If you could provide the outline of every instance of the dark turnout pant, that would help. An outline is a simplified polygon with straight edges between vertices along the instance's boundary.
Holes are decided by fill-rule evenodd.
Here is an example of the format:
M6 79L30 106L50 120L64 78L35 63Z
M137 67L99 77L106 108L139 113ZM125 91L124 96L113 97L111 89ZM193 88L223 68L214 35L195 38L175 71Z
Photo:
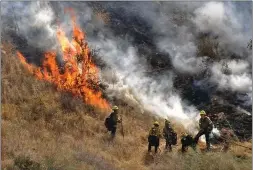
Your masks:
M151 147L154 146L155 148L155 152L156 154L159 146L159 138L155 136L149 136L149 137L148 141L149 139L148 152L151 152Z
M165 149L169 149L167 150L172 151L172 139L170 138L165 138L166 142Z
M116 132L117 128L115 126L111 128L111 136L114 137L115 137Z
M210 147L210 140L209 135L210 137L210 131L204 130L200 130L196 136L195 136L194 140L197 145L200 136L205 135L207 148L209 151Z

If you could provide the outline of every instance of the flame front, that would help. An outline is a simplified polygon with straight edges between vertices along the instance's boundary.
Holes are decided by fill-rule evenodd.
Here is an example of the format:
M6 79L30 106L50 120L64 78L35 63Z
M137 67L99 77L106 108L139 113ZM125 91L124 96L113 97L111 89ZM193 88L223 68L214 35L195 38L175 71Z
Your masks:
M76 23L75 17L72 13L73 37L72 41L69 41L64 32L60 27L57 31L57 39L61 47L64 64L64 68L59 68L56 61L56 52L52 51L45 53L45 57L41 67L37 67L33 65L28 63L23 55L19 52L17 52L17 55L23 65L33 74L40 80L45 80L54 84L55 84L58 90L66 91L70 92L75 96L82 97L85 103L98 107L102 109L110 109L108 102L102 97L102 93L98 87L98 79L99 71L95 64L91 61L91 54L86 41L85 43L85 33L78 27Z

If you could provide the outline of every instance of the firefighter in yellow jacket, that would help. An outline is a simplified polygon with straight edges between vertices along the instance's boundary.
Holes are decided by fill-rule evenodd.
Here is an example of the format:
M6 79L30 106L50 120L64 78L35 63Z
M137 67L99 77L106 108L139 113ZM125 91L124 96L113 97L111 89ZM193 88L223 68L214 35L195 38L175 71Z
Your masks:
M156 120L153 125L149 132L148 141L149 143L148 148L148 152L151 152L151 147L154 146L155 148L155 152L156 154L159 146L161 134L159 127L159 124Z
M200 136L205 135L207 148L208 152L210 149L210 142L209 138L210 134L213 129L213 123L208 116L207 116L205 111L203 109L200 113L201 119L200 117L199 124L200 129L199 131L197 135L196 135L194 139L195 143L196 144L197 144Z

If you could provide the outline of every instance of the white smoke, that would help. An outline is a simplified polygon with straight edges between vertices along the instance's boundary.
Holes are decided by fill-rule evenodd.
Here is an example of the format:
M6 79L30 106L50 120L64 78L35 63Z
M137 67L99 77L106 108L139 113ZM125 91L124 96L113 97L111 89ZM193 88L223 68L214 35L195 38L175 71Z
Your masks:
M210 32L214 34L214 35L219 37L218 38L219 45L226 49L226 50L243 56L243 51L245 51L247 44L249 40L249 35L251 34L251 30L249 30L245 33L243 29L244 24L240 21L243 21L241 17L240 18L241 13L236 13L234 12L235 10L233 5L229 3L226 4L222 2L208 2L203 6L195 10L195 17L192 21L196 24L196 28L201 32Z
M218 37L219 46L226 50L226 54L233 53L241 56L241 60L222 60L218 63L213 63L210 67L212 74L210 80L218 85L219 88L223 90L229 90L235 92L248 93L252 93L252 76L250 71L251 67L250 63L252 62L251 51L247 49L247 44L249 40L252 35L252 28L251 24L249 24L252 19L251 17L252 13L246 10L250 7L244 6L248 4L234 4L230 2L225 3L221 2L208 2L203 6L195 10L195 17L193 21L198 29L198 31L206 32L210 32ZM240 100L244 100L246 104L247 103L251 103L252 99L238 96ZM231 73L228 74L224 73L223 64L224 62L227 66L227 70ZM237 6L242 8L240 10L236 9ZM227 56L223 56L223 58L230 58ZM251 5L250 3L247 5Z
M89 42L99 48L102 55L105 61L109 63L112 67L116 69L120 80L117 85L112 85L109 87L116 89L116 91L125 84L131 90L133 94L138 100L142 106L144 108L162 117L166 118L167 116L180 118L184 119L188 119L190 114L192 115L197 112L194 108L188 107L187 113L183 106L184 105L179 95L172 92L173 86L173 76L168 71L168 75L164 75L160 76L155 80L145 76L145 63L139 61L135 49L129 44L125 50L121 48L122 46L126 47L127 42L123 40L117 39L117 41L112 39L106 39L100 38L98 42L94 40ZM163 92L167 89L167 95Z
M212 74L208 82L219 83L219 88L239 92L247 93L252 91L252 79L250 69L251 65L248 63L252 61L251 52L247 48L247 44L251 36L251 26L249 23L251 20L251 13L247 9L245 3L243 7L241 4L235 4L228 2L209 2L201 4L187 3L180 5L176 3L163 3L161 7L157 7L151 6L140 9L146 19L153 26L152 30L158 35L155 37L157 46L161 51L167 52L172 61L173 66L180 72L190 74L198 73L203 69L205 69L206 60L208 56L197 57L196 35L201 32L210 33L215 37L219 37L215 40L219 43L219 47L225 50L226 52L217 57L225 58L229 58L232 53L236 54L241 56L241 61L238 62L234 60L223 60L218 63L210 64L208 66ZM227 63L229 71L233 72L229 75L223 74L222 67L223 62ZM179 22L175 22L173 19L177 18L177 14L171 9L177 9L181 15ZM236 5L241 6L241 10L236 9ZM251 99L247 102L251 104Z
M232 72L228 75L224 73L222 64L220 63L214 63L211 69L212 70L212 74L211 81L218 83L220 89L229 89L233 91L244 92L251 92L252 90L252 82L251 75L248 73L249 69L249 65L247 62L243 61L238 61L232 60L228 62L227 61L228 66L227 70Z
M110 66L116 70L119 80L116 84L110 84L108 92L114 95L121 94L123 90L125 93L122 97L130 99L133 99L134 103L139 104L142 110L147 110L151 112L164 118L171 117L177 118L179 123L185 122L183 125L187 128L193 125L195 120L193 120L198 112L193 106L187 106L182 100L178 93L173 92L173 79L174 77L173 72L169 71L164 75L160 75L155 78L148 77L145 73L147 68L144 60L140 60L138 56L135 48L129 43L128 39L114 38L113 34L108 32L106 29L106 33L101 30L99 38L90 39L89 44L99 49L99 52L103 58ZM108 36L104 36L105 33Z
M158 48L163 52L166 52L170 58L175 69L179 72L194 74L202 70L203 68L203 62L205 62L206 58L205 56L196 58L196 54L197 48L195 42L195 33L192 29L190 21L192 10L201 4L192 3L180 3L168 2L164 2L159 6L153 4L142 7L141 3L139 4L139 8L137 14L143 16L148 23L152 26L152 31L155 35L154 39Z
M50 6L45 2L38 2L34 1L36 2L4 2L1 7L5 9L5 10L1 12L2 18L5 19L9 17L14 17L15 21L14 21L16 26L18 30L17 31L18 33L26 38L29 44L43 49L49 49L56 45L55 37L56 27L53 23L55 18L54 14Z

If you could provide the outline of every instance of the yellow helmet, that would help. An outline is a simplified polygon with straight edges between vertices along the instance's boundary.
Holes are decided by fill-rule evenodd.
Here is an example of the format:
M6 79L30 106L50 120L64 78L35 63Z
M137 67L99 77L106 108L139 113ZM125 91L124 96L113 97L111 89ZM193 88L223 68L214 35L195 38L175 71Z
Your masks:
M169 123L168 124L171 122L167 119L165 119L165 123Z
M183 137L187 136L187 133L183 132L181 133L181 137Z
M158 121L156 121L152 124L157 125L159 126L159 125Z
M112 107L112 110L118 110L118 107L116 105Z
M200 115L206 115L206 112L203 110L201 110L200 113Z

